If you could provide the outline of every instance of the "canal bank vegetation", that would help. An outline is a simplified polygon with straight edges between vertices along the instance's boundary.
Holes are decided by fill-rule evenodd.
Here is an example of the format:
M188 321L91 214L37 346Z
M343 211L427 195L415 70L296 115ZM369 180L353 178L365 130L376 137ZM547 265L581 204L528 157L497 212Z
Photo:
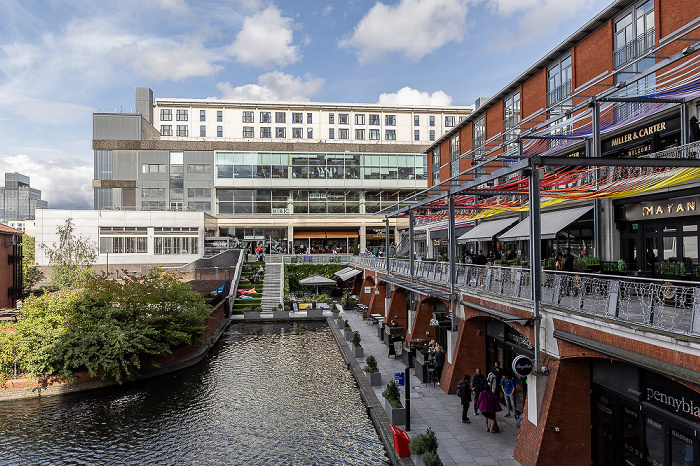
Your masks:
M13 324L14 332L0 332L0 384L14 375L15 366L18 373L35 379L59 375L68 378L76 372L87 372L93 377L112 379L120 383L125 379L136 374L144 363L153 364L152 357L169 353L176 348L188 345L200 336L211 313L211 309L200 294L192 290L189 284L181 282L177 275L156 269L137 277L126 276L120 281L109 280L104 276L93 276L79 289L58 291L27 299L22 308L21 320Z

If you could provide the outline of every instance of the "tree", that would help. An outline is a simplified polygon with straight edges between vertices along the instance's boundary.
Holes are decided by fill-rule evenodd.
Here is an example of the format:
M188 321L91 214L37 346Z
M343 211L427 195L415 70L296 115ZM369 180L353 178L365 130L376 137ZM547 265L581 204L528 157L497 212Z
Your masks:
M43 272L36 267L35 262L35 238L24 234L22 236L22 263L23 285L23 290L25 294L29 294L38 283L45 278Z
M82 236L76 237L74 233L74 225L71 219L67 219L64 225L56 228L60 240L53 245L42 245L51 267L51 273L49 281L50 286L59 289L72 289L81 287L95 274L92 265L97 260L97 249L88 238Z

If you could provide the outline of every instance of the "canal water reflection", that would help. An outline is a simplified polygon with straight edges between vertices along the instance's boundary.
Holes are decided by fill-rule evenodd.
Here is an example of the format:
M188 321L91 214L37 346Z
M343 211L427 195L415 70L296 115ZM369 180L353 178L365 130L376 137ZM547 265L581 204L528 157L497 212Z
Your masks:
M159 464L372 465L387 464L385 450L367 414L352 376L346 369L339 351L326 323L233 324L208 359L192 368L138 383L58 397L48 397L0 403L0 464Z

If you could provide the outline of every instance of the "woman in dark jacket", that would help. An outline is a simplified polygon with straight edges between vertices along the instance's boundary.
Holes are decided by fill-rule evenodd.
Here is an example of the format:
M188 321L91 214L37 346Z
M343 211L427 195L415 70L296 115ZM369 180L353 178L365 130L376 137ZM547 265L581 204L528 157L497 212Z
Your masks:
M496 396L493 391L486 389L487 390L482 390L475 405L477 407L484 417L486 427L488 432L496 433L500 430L496 420L496 412L501 411L501 407Z
M475 404L474 405L474 415L477 415L477 405L476 400L478 400L479 394L486 388L487 384L486 380L478 367L471 379L471 388L474 395Z

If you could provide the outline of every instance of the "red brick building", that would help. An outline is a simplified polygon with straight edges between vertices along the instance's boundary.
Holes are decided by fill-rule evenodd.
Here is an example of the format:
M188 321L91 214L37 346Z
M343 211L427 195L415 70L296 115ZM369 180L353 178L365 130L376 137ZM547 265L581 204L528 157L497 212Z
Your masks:
M2 242L0 245L0 308L14 308L17 302L22 296L22 233L19 231L1 224L0 225L0 239Z

